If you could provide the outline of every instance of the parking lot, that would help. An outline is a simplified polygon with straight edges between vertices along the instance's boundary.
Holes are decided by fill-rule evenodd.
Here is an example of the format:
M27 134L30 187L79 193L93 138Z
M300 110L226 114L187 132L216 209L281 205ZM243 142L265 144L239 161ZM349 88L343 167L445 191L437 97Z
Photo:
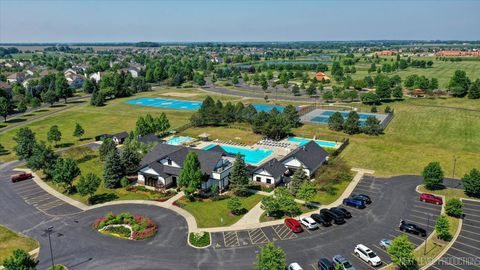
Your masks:
M51 195L36 184L32 179L28 179L20 182L12 183L8 183L11 185L11 189L23 199L25 203L34 207L40 211L48 215L54 216L59 215L66 215L80 212L81 210Z
M465 216L463 220L463 224L459 236L443 257L428 269L440 270L450 270L462 269L467 270L480 269L480 202L476 202L467 200L463 200L464 206L464 212Z

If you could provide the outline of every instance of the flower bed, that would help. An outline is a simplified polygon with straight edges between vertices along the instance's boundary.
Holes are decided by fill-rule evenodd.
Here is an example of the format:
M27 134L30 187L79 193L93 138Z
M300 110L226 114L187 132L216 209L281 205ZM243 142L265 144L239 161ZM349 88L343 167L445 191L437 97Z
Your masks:
M147 239L152 237L156 234L158 229L156 225L150 218L136 214L133 214L126 212L117 215L110 213L103 217L97 219L93 224L93 228L100 232L122 238L126 238L132 240L140 240Z
M206 232L198 232L196 233L190 233L189 236L189 240L190 244L196 247L205 247L209 245L210 245L210 233Z

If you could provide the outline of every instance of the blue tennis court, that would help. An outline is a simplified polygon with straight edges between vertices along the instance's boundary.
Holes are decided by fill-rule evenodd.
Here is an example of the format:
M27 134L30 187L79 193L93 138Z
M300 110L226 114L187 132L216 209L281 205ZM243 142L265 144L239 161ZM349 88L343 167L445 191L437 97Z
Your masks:
M350 111L340 111L330 110L316 109L312 111L301 117L302 122L308 122L316 124L328 124L329 119L334 113L339 112L342 116L346 120ZM367 113L357 113L359 117L360 124L361 126L365 125L367 118L372 116L377 118L380 122L381 123L384 121L387 115L383 114Z
M153 98L139 98L137 99L133 99L126 102L127 104L145 106L154 107L158 107L170 109L191 110L198 110L203 102L193 101L177 100L173 99Z

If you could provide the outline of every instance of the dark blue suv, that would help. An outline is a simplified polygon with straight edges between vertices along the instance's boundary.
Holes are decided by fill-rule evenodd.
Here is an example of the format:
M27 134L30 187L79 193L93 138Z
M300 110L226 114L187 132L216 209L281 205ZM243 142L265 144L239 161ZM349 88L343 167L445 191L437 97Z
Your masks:
M343 200L343 204L347 206L356 207L354 208L362 209L366 207L365 202L362 200L356 199L351 197Z

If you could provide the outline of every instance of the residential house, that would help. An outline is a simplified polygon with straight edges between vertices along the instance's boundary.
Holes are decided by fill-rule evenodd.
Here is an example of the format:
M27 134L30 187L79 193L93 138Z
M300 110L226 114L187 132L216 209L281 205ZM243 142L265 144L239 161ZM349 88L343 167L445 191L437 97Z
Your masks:
M83 83L86 78L83 76L82 75L69 73L70 74L65 75L67 82L70 86L71 88L76 89L82 87Z
M326 73L321 72L317 72L315 75L315 77L317 81L330 80L330 77L325 74Z
M285 174L288 170L281 162L274 158L257 168L252 172L252 180L256 183L275 186L283 182Z
M328 153L314 141L310 141L304 145L299 147L288 154L283 158L279 161L290 171L295 171L303 166L305 172L308 177L312 178L319 167L327 161Z
M128 136L129 136L128 132L124 131L125 132L119 132L121 133L114 134L111 136L113 141L118 145L123 143Z
M94 73L89 76L89 79L94 79L97 84L100 80L103 74L104 73L98 72Z
M202 189L206 190L210 188L214 185L223 190L228 186L230 173L233 166L234 158L230 156L226 156L222 152L216 151L195 149L183 146L171 145L163 143L157 145L142 159L138 173L138 177L137 184L153 188L167 188L176 185L178 179L180 175L185 160L189 152L196 152L204 178L201 185Z
M15 72L17 73L13 73L8 76L7 77L7 82L12 83L16 83L16 82L20 83L24 81L25 79L25 73L21 72Z

